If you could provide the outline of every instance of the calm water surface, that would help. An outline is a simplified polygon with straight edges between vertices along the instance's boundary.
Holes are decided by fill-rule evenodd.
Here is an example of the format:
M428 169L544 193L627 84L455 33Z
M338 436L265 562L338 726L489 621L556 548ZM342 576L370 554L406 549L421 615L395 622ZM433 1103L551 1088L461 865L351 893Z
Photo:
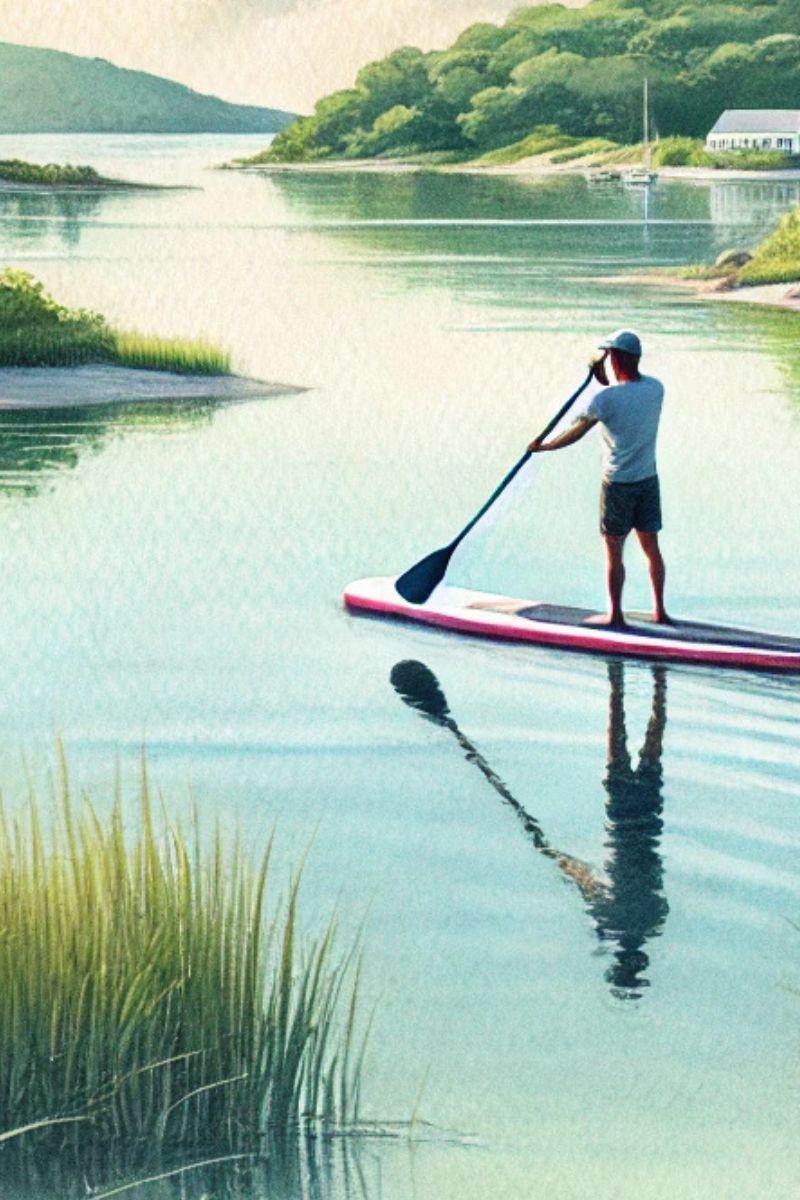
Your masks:
M797 1188L796 1114L800 1083L800 900L800 691L790 680L631 664L476 642L346 616L338 597L349 579L397 571L451 537L582 376L587 353L608 329L630 323L646 340L648 366L669 392L660 449L672 610L793 633L800 631L800 389L794 316L693 301L681 292L603 283L637 266L706 260L728 246L753 244L800 194L792 184L659 184L652 196L565 179L342 175L238 175L205 167L257 147L260 138L0 138L0 156L91 163L105 172L192 188L134 195L0 195L1 259L36 273L62 300L99 309L121 326L213 337L230 345L241 371L310 386L307 393L239 406L2 417L0 444L1 661L0 774L11 794L22 777L21 754L45 780L56 731L64 736L75 774L104 803L118 758L135 788L135 759L146 741L160 788L180 806L190 781L205 813L242 826L258 846L278 821L279 878L314 836L304 889L309 927L337 905L347 938L367 914L367 993L378 1001L364 1107L374 1117L407 1119L415 1106L440 1129L413 1146L364 1151L364 1189L373 1198L592 1197L601 1200L790 1196ZM599 446L592 440L541 463L537 481L454 561L454 582L592 607L603 601L596 509ZM631 552L628 602L647 604L646 575ZM437 725L418 711L433 699L451 718ZM338 1173L326 1194L363 1194Z

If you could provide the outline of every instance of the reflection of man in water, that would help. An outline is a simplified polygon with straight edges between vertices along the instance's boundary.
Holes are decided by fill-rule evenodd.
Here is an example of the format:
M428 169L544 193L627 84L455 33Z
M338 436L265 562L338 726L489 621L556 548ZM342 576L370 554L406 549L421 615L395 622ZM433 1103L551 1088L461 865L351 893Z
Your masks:
M610 683L607 773L605 777L608 855L604 879L589 865L551 844L537 818L529 814L454 720L437 679L423 663L411 660L395 664L391 674L392 685L405 703L428 720L451 733L467 757L478 768L492 788L514 812L537 851L556 865L566 880L577 887L596 926L598 937L612 949L614 960L605 975L615 996L624 999L638 997L649 982L642 976L650 962L643 948L648 938L659 935L669 908L662 891L663 871L657 847L662 830L661 758L666 719L666 670L662 667L652 667L654 686L652 711L638 766L634 770L627 748L623 693L623 664L610 662L608 669Z
M601 940L614 943L614 960L605 975L615 996L635 998L649 982L643 977L650 961L643 948L649 938L659 935L669 909L663 890L663 865L657 849L664 825L661 816L663 803L661 758L666 720L666 669L653 666L653 697L651 714L638 764L634 769L627 746L625 719L622 663L608 663L610 685L607 772L605 777L608 857L605 866L609 886L586 900Z

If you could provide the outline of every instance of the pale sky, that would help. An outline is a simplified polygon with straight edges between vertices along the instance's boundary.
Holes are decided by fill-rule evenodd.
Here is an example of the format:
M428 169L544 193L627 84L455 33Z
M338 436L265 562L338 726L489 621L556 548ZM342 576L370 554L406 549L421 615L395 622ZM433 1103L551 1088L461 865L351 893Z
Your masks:
M446 46L464 27L480 19L500 23L521 3L517 0L223 0L0 0L0 41L42 46L108 59L117 65L150 71L231 100L308 112L317 98L337 88L350 85L359 67L402 45L415 44L424 49ZM587 0L563 0L570 7L582 6Z

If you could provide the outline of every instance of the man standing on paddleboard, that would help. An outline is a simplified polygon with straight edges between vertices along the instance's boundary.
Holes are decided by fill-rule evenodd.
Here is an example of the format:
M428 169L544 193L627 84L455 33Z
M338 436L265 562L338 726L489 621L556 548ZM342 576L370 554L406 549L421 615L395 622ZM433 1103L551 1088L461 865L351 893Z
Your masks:
M604 454L599 526L605 542L609 612L591 623L620 628L625 626L622 599L625 571L623 559L625 539L634 529L648 562L653 598L653 619L659 623L670 623L664 604L665 566L657 538L662 525L655 449L664 391L660 380L640 374L641 341L631 330L618 330L601 343L599 354L591 362L596 379L606 387L591 400L587 412L566 431L546 442L534 441L529 448L532 452L555 451L578 442L599 422L602 427ZM617 383L610 387L605 367L608 358Z

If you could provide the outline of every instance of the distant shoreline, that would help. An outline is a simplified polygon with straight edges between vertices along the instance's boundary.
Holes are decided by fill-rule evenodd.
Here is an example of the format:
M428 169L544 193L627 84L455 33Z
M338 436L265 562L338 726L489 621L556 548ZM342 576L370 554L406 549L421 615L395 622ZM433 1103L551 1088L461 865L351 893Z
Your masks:
M238 166L234 163L226 164L226 169L247 173L366 173L389 174L423 173L534 177L549 177L565 175L590 175L601 167L590 160L575 160L562 164L544 162L539 159L523 159L511 164L482 165L475 161L447 164L429 164L399 159L318 160L310 162L273 162ZM766 171L700 167L660 167L656 172L659 179L693 182L721 181L776 182L800 181L800 168L779 169ZM626 164L622 167L612 169L621 171L637 164Z

